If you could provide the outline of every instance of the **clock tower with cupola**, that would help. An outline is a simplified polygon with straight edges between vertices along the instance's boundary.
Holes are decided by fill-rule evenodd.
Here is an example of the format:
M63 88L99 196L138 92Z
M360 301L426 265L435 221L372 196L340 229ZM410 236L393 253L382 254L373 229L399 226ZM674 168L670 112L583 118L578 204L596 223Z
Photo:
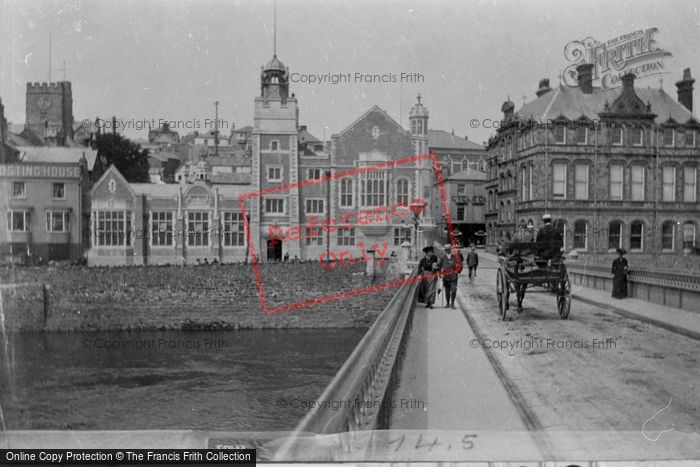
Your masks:
M26 96L26 113L25 130L36 142L49 146L65 146L73 137L73 125L72 96L71 83L67 81L46 83L27 83Z
M298 181L299 162L298 141L298 114L297 101L294 95L289 93L289 71L275 54L272 58L262 69L260 77L261 95L255 98L254 127L252 134L252 168L253 184L256 190L267 190L266 194L252 198L249 208L250 226L256 254L263 260L281 260L284 254L301 257L301 246L299 241L290 241L281 242L273 235L277 228L286 230L291 226L298 226L300 221L299 188L295 185ZM289 184L293 188L286 188Z

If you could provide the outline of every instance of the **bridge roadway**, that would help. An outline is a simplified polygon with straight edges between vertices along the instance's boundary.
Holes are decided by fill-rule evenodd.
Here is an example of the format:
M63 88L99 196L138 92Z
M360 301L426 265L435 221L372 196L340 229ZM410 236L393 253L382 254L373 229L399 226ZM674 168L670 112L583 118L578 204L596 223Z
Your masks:
M420 303L415 310L398 382L392 395L394 409L391 414L389 429L466 430L485 440L496 433L504 442L504 453L513 450L520 459L645 459L700 458L700 364L700 341L620 314L610 306L603 307L573 299L569 320L561 320L557 314L554 295L530 294L525 296L523 313L518 314L514 307L512 293L508 320L504 322L498 315L495 290L497 264L493 256L481 252L478 278L470 285L465 271L459 279L458 310L439 308L428 310Z

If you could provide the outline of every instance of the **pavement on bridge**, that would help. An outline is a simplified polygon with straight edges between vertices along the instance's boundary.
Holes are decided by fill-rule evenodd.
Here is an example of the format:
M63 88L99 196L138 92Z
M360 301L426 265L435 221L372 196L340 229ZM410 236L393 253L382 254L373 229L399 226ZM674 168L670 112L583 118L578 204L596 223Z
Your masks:
M392 430L412 430L421 429L441 431L462 431L475 434L485 441L489 433L509 433L508 440L514 448L510 454L519 459L541 459L542 455L533 436L500 380L486 354L480 351L476 352L468 346L476 337L460 308L450 309L440 307L442 299L439 295L436 309L426 309L421 303L415 309L400 378L393 400L396 407L392 412L390 426ZM408 407L401 407L403 401L420 401L419 410Z

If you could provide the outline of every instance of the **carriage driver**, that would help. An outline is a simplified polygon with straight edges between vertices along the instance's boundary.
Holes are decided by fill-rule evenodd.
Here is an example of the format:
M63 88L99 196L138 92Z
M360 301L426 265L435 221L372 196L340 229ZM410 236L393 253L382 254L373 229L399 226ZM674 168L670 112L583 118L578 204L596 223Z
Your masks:
M536 241L538 245L538 256L539 256L545 259L551 259L561 254L561 248L563 244L563 239L561 234L552 224L552 215L546 212L542 217L544 225L538 230Z

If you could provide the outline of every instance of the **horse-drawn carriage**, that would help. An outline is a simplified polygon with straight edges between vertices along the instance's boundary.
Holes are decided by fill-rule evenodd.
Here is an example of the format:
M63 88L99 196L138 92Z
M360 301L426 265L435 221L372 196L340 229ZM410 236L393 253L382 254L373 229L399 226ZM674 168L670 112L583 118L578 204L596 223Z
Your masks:
M542 239L533 240L531 231L525 231L518 234L505 246L499 249L499 267L497 273L496 290L500 316L505 321L509 305L510 293L516 294L518 313L522 312L522 304L526 290L530 289L531 293L553 293L556 297L557 310L561 319L567 319L569 314L571 302L571 286L561 250L562 242L561 235Z

